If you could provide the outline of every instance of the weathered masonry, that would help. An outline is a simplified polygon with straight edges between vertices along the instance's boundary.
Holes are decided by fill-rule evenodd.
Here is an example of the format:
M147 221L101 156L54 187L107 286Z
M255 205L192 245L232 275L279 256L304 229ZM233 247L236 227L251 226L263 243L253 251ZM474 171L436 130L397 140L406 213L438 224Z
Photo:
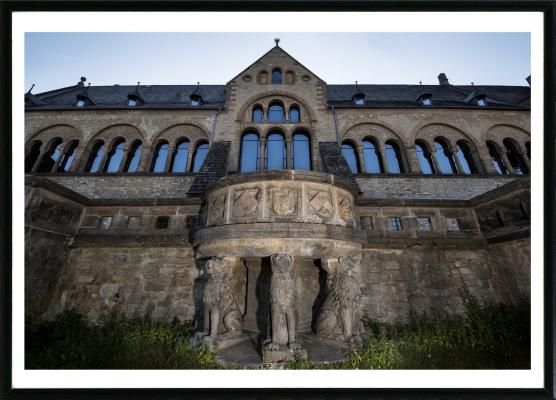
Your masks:
M392 322L406 321L412 313L462 313L462 292L507 303L530 291L530 86L454 86L440 73L438 85L328 85L277 45L225 85L187 85L87 86L85 77L76 85L38 94L26 93L25 135L26 209L25 310L27 319L48 318L68 308L76 308L94 322L106 314L145 315L158 319L198 320L199 339L213 344L257 334L261 342L269 339L267 357L281 357L284 346L301 353L311 333L330 340L354 341L363 317Z

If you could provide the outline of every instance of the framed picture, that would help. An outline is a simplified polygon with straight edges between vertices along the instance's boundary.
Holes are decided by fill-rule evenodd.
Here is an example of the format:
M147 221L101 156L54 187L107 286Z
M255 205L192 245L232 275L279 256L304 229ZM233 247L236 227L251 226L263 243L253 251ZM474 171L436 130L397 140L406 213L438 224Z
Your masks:
M265 398L364 398L396 396L447 398L553 398L553 294L554 210L553 4L546 2L497 9L461 2L459 10L434 2L419 10L412 2L380 9L374 4L311 4L171 3L161 6L125 3L76 5L8 3L4 9L6 98L11 98L11 112L4 115L6 159L5 256L5 371L3 387L7 397L53 395Z

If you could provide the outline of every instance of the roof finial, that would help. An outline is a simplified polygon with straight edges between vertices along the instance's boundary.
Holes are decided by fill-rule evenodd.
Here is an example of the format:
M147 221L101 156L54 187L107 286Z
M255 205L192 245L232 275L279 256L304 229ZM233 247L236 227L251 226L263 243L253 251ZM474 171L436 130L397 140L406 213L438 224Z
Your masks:
M28 91L29 92L26 92L30 94L33 89L35 85L34 82L31 87Z
M137 84L138 87L140 85L140 81L138 81Z
M471 85L474 85L474 82L471 82Z
M422 85L422 81L419 81L419 84Z
M276 46L278 46L280 41L280 38L275 38L274 40L276 44Z

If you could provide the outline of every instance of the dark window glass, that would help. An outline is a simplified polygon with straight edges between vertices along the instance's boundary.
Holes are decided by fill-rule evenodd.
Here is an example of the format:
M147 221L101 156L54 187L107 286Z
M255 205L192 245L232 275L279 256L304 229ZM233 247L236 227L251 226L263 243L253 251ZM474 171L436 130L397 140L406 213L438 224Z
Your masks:
M115 142L114 143L110 152L108 153L107 160L104 167L105 172L113 173L118 172L121 163L123 158L125 145L125 140L122 139Z
M297 106L294 106L290 107L288 119L290 123L291 122L295 123L300 122L300 112L298 107Z
M429 96L422 96L421 100L422 104L422 105L427 106L431 106L432 104L432 98Z
M286 168L286 148L284 138L282 134L278 133L272 133L268 135L266 143L266 170L277 170Z
M189 147L189 140L181 140L177 145L173 155L172 165L170 170L173 172L185 172L187 167Z
M457 168L453 156L450 152L448 146L445 142L439 140L435 140L434 143L436 152L436 156L439 168L442 174L452 174L457 173Z
M342 149L343 155L348 165L353 173L359 173L359 165L357 153L354 146L350 143L343 143L342 145Z
M278 103L273 103L269 106L268 113L268 121L271 122L283 122L285 117L284 112L284 108L282 104Z
M128 100L127 105L131 107L133 107L137 105L137 97L135 96L128 96Z
M447 230L451 232L459 232L460 230L459 223L457 219L455 218L446 217L447 226Z
M54 166L61 154L62 148L62 139L56 139L52 144L49 151L44 157L38 170L38 172L51 172Z
M493 165L498 174L508 174L508 172L503 161L501 156L493 143L489 142L487 142L487 147L489 151Z
M416 152L420 167L423 174L435 174L435 169L432 157L426 145L418 143L416 143Z
M169 216L158 216L156 219L155 225L156 229L167 229L169 225Z
M86 101L82 98L78 98L76 104L77 107L82 107L86 105Z
M71 143L62 157L60 164L57 171L60 172L65 172L69 171L74 159L77 146L78 146L78 142L76 141L72 143Z
M202 100L200 96L195 95L190 98L191 104L191 106L199 106L201 104Z
M402 222L400 217L390 217L388 218L389 222L389 229L395 231L401 231L402 229Z
M138 168L142 153L142 145L140 141L136 141L132 146L127 159L126 164L124 167L124 172L136 172Z
M304 133L294 133L292 143L293 169L302 170L311 170L311 158L310 143L310 139L308 135Z
M481 107L485 107L487 104L485 99L481 97L477 99L477 105Z
M257 105L253 107L252 116L252 121L255 122L263 122L263 120L264 116L262 107Z
M160 173L164 172L167 160L169 150L169 146L167 142L160 142L156 148L155 153L151 167L151 172Z
M392 142L386 142L385 147L385 156L387 160L388 170L389 173L400 173L404 172L401 156L401 153L398 145Z
M465 142L459 142L456 144L457 148L457 156L461 166L463 170L462 172L466 174L475 174L478 172L472 158L470 149Z
M372 230L374 229L373 220L371 216L362 216L364 217L360 217L360 221L361 229L364 230Z
M282 73L280 69L274 69L272 72L272 84L281 84L282 82Z
M197 145L195 152L193 156L193 160L192 171L196 172L200 171L201 168L208 152L209 146L210 145L206 142Z
M530 161L531 159L531 144L530 142L526 142L525 145L527 154L527 158L528 157Z
M25 158L25 172L31 172L32 169L37 160L40 155L40 147L42 146L42 142L40 141L35 141L31 146L31 147Z
M85 168L85 172L89 172L94 173L99 171L101 162L104 157L105 152L104 147L104 143L101 141L95 144L92 149L89 159Z
M524 174L528 172L528 169L520 153L515 145L511 140L505 139L503 143L505 144L507 157L513 169L515 174Z
M259 164L259 150L260 146L259 139L258 135L254 133L247 133L243 135L241 145L241 153L240 172L253 172L258 170Z
M365 96L363 95L357 95L354 97L354 101L356 105L364 105L365 103Z
M431 231L431 219L428 217L418 217L418 229L421 231Z
M365 171L368 173L383 173L384 171L378 147L375 141L371 139L364 139L363 142L363 154L365 165Z

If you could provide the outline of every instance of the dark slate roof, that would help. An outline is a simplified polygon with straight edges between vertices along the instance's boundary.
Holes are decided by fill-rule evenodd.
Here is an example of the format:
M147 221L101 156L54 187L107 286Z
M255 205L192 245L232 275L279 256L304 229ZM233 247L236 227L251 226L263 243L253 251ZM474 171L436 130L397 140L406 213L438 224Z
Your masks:
M476 107L474 100L476 96L484 95L489 108L529 108L530 94L530 86L488 86L466 85L374 85L352 84L350 85L327 85L328 104L337 107L354 107L353 95L361 93L365 94L365 106L376 107L412 107L420 104L418 100L421 95L428 94L432 96L433 107Z
M337 107L423 107L418 100L422 94L431 94L433 107L453 107L457 108L468 107L478 107L474 101L477 96L484 96L489 108L530 109L530 87L526 86L431 85L379 85L350 84L348 85L327 85L328 105ZM47 92L26 96L26 106L27 110L42 109L73 109L77 96L85 93L90 101L84 109L121 108L130 109L127 105L128 95L140 94L141 103L133 108L184 109L190 108L213 109L224 108L226 96L226 85L176 85L90 86L76 85ZM191 107L190 96L198 90L203 100L201 106ZM353 96L359 93L365 94L365 105L359 106L354 105Z

